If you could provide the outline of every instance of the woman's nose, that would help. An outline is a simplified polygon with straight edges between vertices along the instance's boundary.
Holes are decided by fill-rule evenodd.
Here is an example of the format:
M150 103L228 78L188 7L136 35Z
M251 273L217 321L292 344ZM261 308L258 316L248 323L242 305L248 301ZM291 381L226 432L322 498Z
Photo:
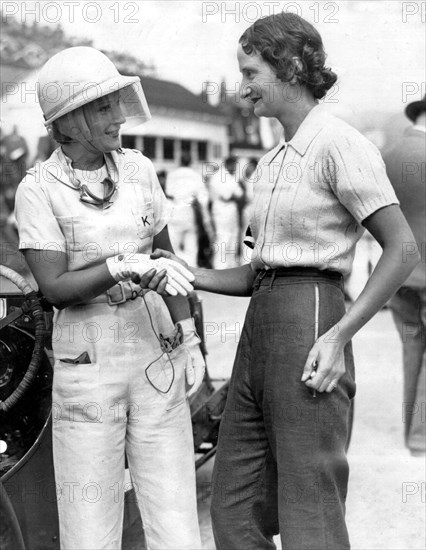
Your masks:
M250 95L251 91L250 85L243 79L241 83L240 90L240 97L243 99L245 99Z
M126 122L126 119L122 112L121 105L119 104L114 106L113 115L113 121L118 124L122 124Z

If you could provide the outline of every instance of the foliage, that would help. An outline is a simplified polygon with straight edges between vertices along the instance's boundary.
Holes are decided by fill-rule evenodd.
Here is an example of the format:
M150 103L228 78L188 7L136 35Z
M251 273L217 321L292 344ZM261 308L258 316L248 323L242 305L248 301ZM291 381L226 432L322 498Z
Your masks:
M36 22L30 25L11 17L2 17L2 32L0 40L0 52L2 64L15 66L26 69L40 68L48 58L64 48L75 46L93 46L92 39L71 37L67 36L59 23L56 27L45 25L41 25ZM148 67L145 63L131 55L126 53L110 51L103 51L114 62L120 72L139 74L146 73L147 69L152 72L152 67Z

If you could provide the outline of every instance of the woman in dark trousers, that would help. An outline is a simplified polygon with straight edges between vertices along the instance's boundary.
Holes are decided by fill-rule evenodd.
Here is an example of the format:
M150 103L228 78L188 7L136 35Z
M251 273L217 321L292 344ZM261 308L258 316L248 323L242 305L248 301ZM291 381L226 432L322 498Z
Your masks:
M337 76L325 66L325 55L320 35L311 25L295 14L278 14L257 20L240 38L238 57L242 79L241 95L253 103L256 116L276 117L284 128L281 142L260 160L254 190L253 210L250 223L255 243L251 264L223 271L193 269L196 288L224 294L252 296L238 348L221 426L213 480L212 519L217 549L275 549L272 536L280 532L283 549L348 549L349 541L345 521L345 503L349 470L345 452L348 428L348 413L355 388L351 338L391 297L418 262L417 256L402 263L403 247L415 240L400 210L377 149L351 126L321 110L317 103L335 83ZM345 311L342 277L350 272L356 245L366 227L384 249L379 262L358 299ZM156 252L154 256L174 257L169 253Z

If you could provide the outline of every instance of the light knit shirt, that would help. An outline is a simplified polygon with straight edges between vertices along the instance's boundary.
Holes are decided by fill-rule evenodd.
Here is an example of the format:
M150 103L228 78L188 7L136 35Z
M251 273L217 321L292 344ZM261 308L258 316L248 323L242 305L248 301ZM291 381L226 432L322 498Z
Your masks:
M364 230L361 224L367 217L382 207L399 203L386 174L384 164L377 148L352 127L317 106L308 113L291 141L287 142L282 141L260 160L255 178L253 210L250 224L255 243L251 261L253 269L304 266L337 271L345 275L351 271L356 245Z

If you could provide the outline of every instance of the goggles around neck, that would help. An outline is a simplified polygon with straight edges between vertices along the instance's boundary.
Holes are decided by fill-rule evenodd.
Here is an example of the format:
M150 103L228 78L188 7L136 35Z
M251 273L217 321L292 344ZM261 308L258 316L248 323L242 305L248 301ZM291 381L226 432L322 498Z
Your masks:
M103 197L99 197L97 196L89 190L86 184L80 184L79 190L80 194L80 201L90 204L98 206L103 206L107 207L111 206L112 202L111 200L115 193L117 189L117 184L108 177L101 182L103 184L106 191Z
M78 178L73 168L71 159L65 155L60 148L58 155L63 167L65 173L70 181L71 185L69 185L62 181L60 182L72 189L79 191L80 197L80 201L96 206L102 206L105 208L109 208L112 203L112 199L117 190L118 176L118 172L115 164L110 154L104 154L105 163L108 175L102 182L104 186L104 196L100 197L91 192L86 184L82 183Z

